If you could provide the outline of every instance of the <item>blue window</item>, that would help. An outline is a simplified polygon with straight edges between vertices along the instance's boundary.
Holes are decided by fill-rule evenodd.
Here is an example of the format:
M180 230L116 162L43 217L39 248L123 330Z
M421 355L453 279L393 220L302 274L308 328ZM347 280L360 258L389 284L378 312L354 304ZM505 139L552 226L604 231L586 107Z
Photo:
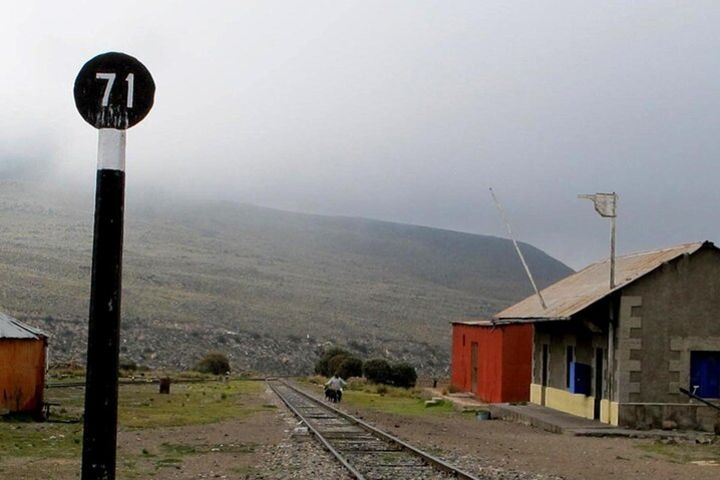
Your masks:
M693 351L691 354L691 379L690 391L703 398L720 398L720 352L714 351Z

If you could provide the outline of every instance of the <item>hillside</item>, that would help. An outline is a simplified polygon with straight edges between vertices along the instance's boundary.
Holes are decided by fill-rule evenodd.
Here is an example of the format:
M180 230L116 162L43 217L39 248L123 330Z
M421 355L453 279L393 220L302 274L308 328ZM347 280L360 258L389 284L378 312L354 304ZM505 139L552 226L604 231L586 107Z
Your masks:
M428 370L443 370L448 362L450 320L490 314L530 293L528 282L510 241L499 238L363 219L299 214L246 205L191 203L148 192L129 192L126 213L122 358L143 365L185 367L194 364L202 353L213 349L228 353L236 369L298 373L310 367L319 346L326 342L347 344L363 355L387 355L410 360ZM82 360L85 348L92 237L92 192L65 192L18 182L0 181L0 309L52 332L51 359L55 361ZM567 275L571 269L534 247L523 244L524 252L540 286Z

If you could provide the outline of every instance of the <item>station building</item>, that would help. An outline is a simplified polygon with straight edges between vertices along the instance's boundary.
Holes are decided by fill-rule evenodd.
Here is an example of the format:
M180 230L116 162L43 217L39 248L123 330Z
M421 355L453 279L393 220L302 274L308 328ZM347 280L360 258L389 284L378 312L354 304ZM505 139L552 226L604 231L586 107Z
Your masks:
M0 412L21 412L39 414L43 406L46 367L47 335L40 331L0 312Z
M536 296L531 296L495 315L491 321L496 327L533 326L530 396L531 402L575 415L610 424L640 428L659 428L664 421L672 421L680 428L696 428L710 430L720 421L719 412L681 393L678 388L685 388L706 399L720 400L720 250L709 242L698 242L616 258L615 286L611 290L609 279L610 261L595 263L541 291L548 308L543 308Z

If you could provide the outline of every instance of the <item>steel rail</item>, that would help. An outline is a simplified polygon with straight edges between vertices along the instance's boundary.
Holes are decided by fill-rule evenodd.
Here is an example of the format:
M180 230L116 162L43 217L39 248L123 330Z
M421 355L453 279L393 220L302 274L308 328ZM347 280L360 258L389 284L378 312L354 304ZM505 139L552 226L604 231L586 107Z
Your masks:
M297 417L299 417L307 427L324 446L327 450L337 458L345 468L351 472L357 480L366 480L362 473L358 471L343 457L341 453L334 448L325 438L311 423L304 415L300 413L284 395L279 392L272 382L267 382L270 387L273 391ZM289 386L283 381L282 383L292 389L293 387Z
M413 446L404 441L369 424L360 419L349 414L335 407L326 404L308 393L284 380L279 380L282 384L326 409L331 411L336 414L391 443L393 443L418 456L440 470L452 475L459 479L466 480L482 480L471 474L451 465L443 460Z

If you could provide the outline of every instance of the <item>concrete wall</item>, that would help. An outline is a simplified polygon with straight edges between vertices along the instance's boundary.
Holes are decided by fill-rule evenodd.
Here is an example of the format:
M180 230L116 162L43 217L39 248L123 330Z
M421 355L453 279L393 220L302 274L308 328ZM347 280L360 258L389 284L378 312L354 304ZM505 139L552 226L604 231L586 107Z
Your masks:
M690 430L701 430L712 432L720 425L720 412L708 406L697 404L648 403L620 405L620 424L641 429L662 429L664 421L670 421L675 423L676 428Z
M720 253L709 247L691 256L682 257L661 267L635 283L623 289L618 336L619 388L621 403L688 403L688 399L678 392L678 387L688 388L690 381L690 351L695 350L720 350Z

